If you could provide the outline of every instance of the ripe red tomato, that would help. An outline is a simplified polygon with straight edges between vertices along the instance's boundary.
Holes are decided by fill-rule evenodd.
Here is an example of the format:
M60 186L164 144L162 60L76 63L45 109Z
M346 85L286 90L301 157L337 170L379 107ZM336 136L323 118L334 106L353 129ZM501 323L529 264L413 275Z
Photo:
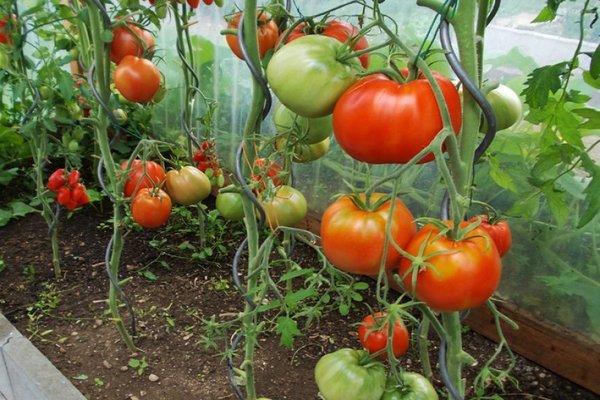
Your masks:
M57 192L59 188L63 186L67 183L67 179L65 175L65 170L62 168L56 170L49 176L47 186L49 190Z
M343 43L352 38L355 38L359 34L360 29L349 23L337 20L330 20L328 22L312 26L302 23L295 27L290 33L285 42L288 43L300 37L310 34L318 34L334 38ZM364 35L357 40L355 39L350 42L352 50L358 51L363 50L368 48L368 41ZM369 53L360 56L359 58L361 63L364 68L368 68L369 58ZM287 31L282 33L277 43L278 46L280 41L284 37Z
M403 280L404 285L410 293L414 293L416 299L425 303L431 308L441 311L460 311L476 307L482 304L494 293L500 282L502 265L497 249L492 240L484 229L477 227L470 232L461 240L453 240L444 235L440 235L440 229L431 225L426 225L416 233L405 249L407 253L417 257L423 258L427 265L416 266L409 272L414 263L408 258L401 259L398 273ZM413 273L416 273L415 285L413 285ZM463 222L461 228L469 223Z
M430 143L442 128L441 115L432 89L428 81L422 77L402 85L382 74L376 74L361 79L346 91L338 100L333 111L333 123L335 136L341 147L351 156L357 160L376 164L387 163L406 163ZM453 128L457 133L462 123L461 101L457 90L450 80L438 74L435 79L440 86L449 109ZM433 160L435 156L431 153L419 161L423 163Z
M120 62L115 69L113 78L115 85L121 94L128 100L133 102L144 103L150 101L159 90L161 78L158 68L149 60L130 55L126 55Z
M0 43L5 44L12 45L13 43L12 31L10 31L16 29L17 23L16 15L14 14L12 15L13 23L12 29L9 25L8 20L8 15L5 15L0 18Z
M142 162L144 161L137 159L132 162L131 168L127 174L127 179L123 191L126 197L130 197L138 192L141 188L148 188L161 187L166 179L166 175L164 169L158 163L151 161ZM126 160L121 165L121 169L124 170L127 168L128 161Z
M171 212L172 204L170 197L161 189L157 189L143 188L137 193L132 202L131 211L133 220L145 228L156 228L164 224L167 220Z
M380 265L383 255L387 220L392 202L388 200L375 209L370 211L359 208L349 196L343 196L327 207L322 217L320 234L324 253L331 263L338 268L347 272L373 276L379 273ZM413 215L400 199L396 198L391 225L391 235L399 247L404 248L416 231ZM385 268L389 269L396 265L401 257L400 253L389 243ZM373 205L385 195L381 193L372 193L370 201ZM366 197L362 193L359 198L364 202Z
M257 191L260 192L264 191L267 187L269 180L276 187L284 183L281 174L283 170L279 164L270 160L263 158L257 158L254 162L254 166L251 172L252 176L252 180L258 184Z
M263 11L258 11L257 17L259 54L262 59L266 53L266 52L274 47L277 41L279 34L278 27L269 14ZM241 51L238 44L238 35L228 34L225 36L227 43L232 51L238 58L243 59ZM228 22L227 29L236 30L238 29L241 13L236 13Z
M187 0L188 5L195 10L199 5L200 0Z
M203 0L204 4L209 5L213 4L214 0Z
M118 64L125 56L129 55L137 57L142 57L144 54L144 49L146 48L151 52L155 45L154 37L151 32L140 28L133 24L127 24L127 27L120 25L113 30L113 40L110 49L110 55L111 61ZM141 43L135 35L139 36L144 43Z
M474 222L481 219L481 223L479 226L487 232L494 242L497 248L500 257L502 257L510 250L512 243L512 237L510 227L506 221L502 220L494 222L495 221L490 222L487 215L482 215L471 218L470 222Z
M388 339L389 323L382 323L387 314L380 312L374 314L365 316L361 324L358 329L358 333L361 344L371 355L387 348ZM391 343L394 356L398 357L406 353L409 347L409 331L401 320L395 320L392 332L392 339ZM388 357L387 351L379 354L379 358L386 360Z

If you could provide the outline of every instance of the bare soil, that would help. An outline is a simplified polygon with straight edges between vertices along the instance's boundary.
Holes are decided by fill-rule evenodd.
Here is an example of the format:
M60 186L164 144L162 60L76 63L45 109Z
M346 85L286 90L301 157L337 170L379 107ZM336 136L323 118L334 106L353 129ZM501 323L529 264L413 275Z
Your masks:
M207 263L163 254L149 244L150 240L163 238L176 245L187 240L193 242L196 238L163 231L133 231L127 234L120 279L131 279L124 289L137 312L137 353L131 354L122 342L106 311L108 282L104 269L105 247L111 235L107 222L107 213L90 206L61 219L59 226L63 268L62 279L57 281L53 277L50 242L47 235L47 226L39 215L31 215L11 222L0 230L0 260L4 260L5 268L0 274L0 311L48 357L57 367L89 399L125 400L236 399L227 378L227 367L222 354L225 344L216 349L205 349L201 344L201 319L226 318L242 310L244 302L230 280L233 254L242 237L239 226L234 226L225 243L228 253ZM313 377L313 366L323 354L344 347L360 347L354 325L368 311L367 304L358 303L347 317L329 313L297 340L292 351L280 347L276 334L261 335L256 362L259 395L278 400L319 399ZM507 382L501 397L507 399L599 399L595 395L519 356L513 375L519 386ZM494 351L495 344L469 330L465 335L465 349L482 364ZM294 256L299 263L315 262L311 249L299 246ZM419 362L415 351L403 358L406 369L419 371ZM148 366L143 370L129 366L130 359L145 360ZM155 282L143 277L139 271L151 270L157 277ZM467 371L468 380L473 378L474 369ZM160 266L159 261L167 262L171 269Z

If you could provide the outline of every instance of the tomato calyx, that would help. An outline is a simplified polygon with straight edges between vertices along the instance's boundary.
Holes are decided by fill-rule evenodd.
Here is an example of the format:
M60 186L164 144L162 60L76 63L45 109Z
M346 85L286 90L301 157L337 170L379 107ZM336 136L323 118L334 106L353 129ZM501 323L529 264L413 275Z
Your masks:
M368 192L360 193L354 190L352 191L354 192L344 195L350 198L350 199L358 209L369 212L374 212L379 209L382 205L391 200L391 195L387 195L379 197L374 203L372 200L372 193Z

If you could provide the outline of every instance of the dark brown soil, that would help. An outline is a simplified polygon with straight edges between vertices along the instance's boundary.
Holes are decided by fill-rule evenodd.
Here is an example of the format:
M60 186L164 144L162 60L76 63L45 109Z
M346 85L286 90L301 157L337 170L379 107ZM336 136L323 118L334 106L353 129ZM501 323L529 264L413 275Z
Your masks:
M186 240L193 242L196 238L158 231L131 232L127 235L120 278L132 278L124 289L132 301L138 316L138 352L133 354L127 350L106 313L108 282L104 269L105 248L110 236L106 215L91 206L67 218L63 217L59 226L64 278L55 282L51 266L51 251L45 223L38 215L32 215L12 222L0 230L0 260L4 260L5 268L0 274L0 310L90 399L172 399L236 399L227 380L227 368L222 355L224 348L206 350L199 342L203 334L201 320L216 315L218 319L225 319L241 310L244 304L230 280L230 267L234 250L243 236L227 234L227 254L210 263L160 254L148 242L161 237L176 245ZM265 334L260 339L256 362L258 394L278 400L296 400L319 399L313 377L313 367L321 355L339 348L360 346L353 326L368 310L366 304L356 304L348 317L342 317L336 313L328 313L288 350L279 346L277 334ZM518 387L507 382L502 399L598 399L595 395L520 357L512 375L520 382ZM495 345L472 331L465 334L465 349L481 363L494 352ZM314 261L314 255L306 248L298 247L295 258L301 263ZM406 369L419 370L417 354L410 353L404 359ZM142 371L127 366L130 359L147 360L148 367ZM159 278L152 282L139 274L143 270L151 271ZM170 269L160 266L159 261L168 262ZM152 374L159 378L153 382L149 378Z

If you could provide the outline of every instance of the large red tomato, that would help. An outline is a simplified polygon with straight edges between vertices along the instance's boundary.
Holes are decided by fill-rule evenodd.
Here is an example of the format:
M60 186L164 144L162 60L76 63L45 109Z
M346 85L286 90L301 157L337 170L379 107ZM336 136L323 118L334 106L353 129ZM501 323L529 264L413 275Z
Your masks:
M351 87L338 99L333 112L333 125L336 138L341 147L351 156L357 160L376 164L389 163L406 163L428 145L442 128L442 118L433 91L428 81L421 77L405 84L399 83L382 74L376 74L361 79ZM450 80L440 75L436 75L436 80L440 86L449 109L454 131L458 132L462 123L461 102L458 92ZM426 162L433 160L434 156L431 152L419 162Z
M127 27L122 25L117 27L113 30L113 40L110 49L110 57L112 61L118 64L125 56L129 55L138 57L142 57L144 54L144 49L146 48L150 51L152 51L155 45L155 41L151 32L140 28L133 24L127 24ZM141 43L136 36L137 35L144 43Z
M440 229L431 225L425 225L412 239L405 249L411 255L423 259L425 265L416 265L408 258L403 258L400 263L399 273L404 285L410 293L414 293L416 299L425 303L431 308L441 311L460 311L476 307L482 304L494 293L500 282L502 265L496 246L485 230L478 227L467 233L462 240L454 240L440 233ZM469 223L461 223L462 228ZM413 286L413 277L415 282Z
M115 85L123 97L132 102L144 103L150 101L157 92L160 87L160 73L157 67L150 61L146 59L133 56L127 54L115 68L113 77Z
M124 193L126 197L130 197L136 194L140 189L145 188L161 187L166 179L166 175L164 170L158 163L151 161L144 162L137 159L132 162L131 167L127 175L127 179L124 188ZM121 165L121 169L124 170L127 168L128 161L126 160Z
M343 43L355 37L360 33L360 29L349 23L337 20L331 20L325 23L312 26L305 23L301 23L290 32L285 42L288 43L300 37L310 34L319 34L334 38ZM356 51L364 50L368 48L368 41L364 35L357 40L355 39L350 41L351 48ZM369 61L369 53L360 56L359 58L363 67L367 68ZM282 33L278 42L287 34L287 31Z
M472 218L469 222L481 221L480 227L485 229L494 242L498 250L500 256L503 257L511 247L512 243L512 237L509 224L505 220L494 221L490 221L487 215L481 215Z
M170 197L163 190L159 189L143 188L137 193L132 202L131 211L133 220L145 228L156 228L164 224L167 220L171 212L172 204Z
M358 329L358 333L360 341L363 347L371 354L377 353L387 348L388 338L389 324L383 322L387 314L380 312L374 314L365 316L361 324ZM392 336L391 345L394 356L398 357L406 353L409 347L409 331L401 320L396 320L392 329ZM380 358L386 360L388 357L387 351L379 354Z
M274 47L277 41L279 35L279 31L277 25L273 20L270 15L263 11L257 12L257 22L258 30L257 34L258 38L259 54L262 59L266 53L266 52ZM238 35L230 34L225 35L227 43L232 51L238 58L243 59L243 56L238 44ZM236 13L228 22L227 29L232 30L236 30L238 29L241 13Z
M321 223L321 234L323 251L331 263L338 268L347 272L373 276L379 274L380 264L383 256L386 233L386 227L392 202L388 200L371 211L359 208L349 196L343 196L328 206L323 215ZM395 201L394 212L391 218L391 236L399 247L404 248L416 230L413 215L398 197ZM385 267L389 269L398 263L401 257L400 253L389 243ZM381 193L373 193L369 202L374 205L385 195ZM362 194L360 198L364 203L366 195Z

